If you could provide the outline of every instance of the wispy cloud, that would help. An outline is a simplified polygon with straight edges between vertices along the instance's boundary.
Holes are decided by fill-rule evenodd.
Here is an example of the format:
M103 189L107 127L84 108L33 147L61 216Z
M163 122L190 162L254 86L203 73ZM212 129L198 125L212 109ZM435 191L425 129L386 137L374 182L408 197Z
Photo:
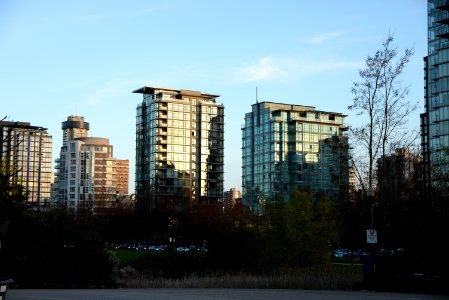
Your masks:
M88 107L92 108L106 105L110 104L115 103L123 100L124 94L128 99L131 91L139 88L148 84L147 82L141 81L125 81L114 81L106 82L101 85L97 88L89 91L84 94L80 102L81 107Z
M285 58L263 57L254 64L239 68L234 71L232 76L234 81L244 82L267 81L279 81L308 76L341 70L350 69L358 69L363 63L363 62L351 60L345 60L333 58L319 58L300 56L299 57Z
M332 32L326 32L317 34L313 36L308 37L302 40L306 43L311 44L320 44L343 36L347 34L347 32L345 31L336 31Z
M282 78L288 75L288 72L286 72L285 67L273 58L271 57L263 57L255 64L246 66L237 70L238 76L246 81L252 82L253 81L270 80L274 80Z

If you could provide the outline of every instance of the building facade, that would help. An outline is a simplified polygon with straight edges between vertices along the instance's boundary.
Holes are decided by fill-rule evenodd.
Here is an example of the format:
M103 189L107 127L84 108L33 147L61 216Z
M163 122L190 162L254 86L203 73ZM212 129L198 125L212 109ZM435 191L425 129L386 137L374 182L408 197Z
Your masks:
M418 154L414 153L407 148L397 148L394 153L378 158L376 172L378 187L378 195L379 201L404 202L408 197L412 191L416 190L416 185L421 174L420 169L418 166L421 165L421 159Z
M53 180L52 173L52 137L47 133L47 129L39 126L31 126L30 123L22 122L18 122L0 121L0 134L2 135L0 139L1 147L0 163L1 171L10 176L11 183L23 185L24 190L27 194L27 202L34 207L41 208L49 206L51 202L51 185Z
M107 161L108 168L110 165L113 180L112 184L114 188L116 195L123 196L128 196L129 172L129 160L123 160L115 158L112 158Z
M424 57L425 81L425 111L421 116L421 139L424 168L424 180L428 185L431 180L431 165L438 168L442 164L447 166L449 163L449 154L445 154L449 148L449 0L428 0L428 56Z
M229 190L224 192L224 199L223 206L226 207L232 207L238 204L242 204L242 196L241 191L236 188L232 188Z
M252 111L245 114L245 123L242 129L242 175L243 203L250 206L253 211L258 212L261 201L270 201L281 195L287 197L291 190L298 189L307 192L312 195L320 194L331 198L336 202L347 201L349 189L348 140L345 132L348 127L344 124L345 114L317 111L313 106L307 106L268 102L261 102L252 105Z
M144 205L147 210L162 209L183 209L189 205L201 204L212 205L221 203L223 198L224 166L224 106L216 101L219 95L206 94L196 91L149 87L143 87L133 92L143 94L143 101L137 107L136 138L136 185L135 189L137 205Z
M129 164L128 160L120 160L113 157L113 146L109 144L109 140L105 138L95 137L87 137L89 128L89 124L85 122L83 117L75 116L70 116L67 121L62 123L63 135L63 144L56 167L57 171L53 191L53 201L56 207L66 208L69 211L76 213L81 212L96 213L100 213L114 206L115 201L121 196L128 194L128 174Z

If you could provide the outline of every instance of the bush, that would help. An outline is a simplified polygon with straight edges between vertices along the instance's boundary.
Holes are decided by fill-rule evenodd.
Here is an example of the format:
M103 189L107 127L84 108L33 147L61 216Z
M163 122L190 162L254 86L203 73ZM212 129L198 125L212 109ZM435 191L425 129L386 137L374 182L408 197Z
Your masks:
M25 251L15 254L10 254L2 253L2 265L15 282L15 286L21 288L109 288L115 286L113 275L117 268L117 261L113 253L107 250L91 245L81 245L83 246L64 248L50 248L31 251Z

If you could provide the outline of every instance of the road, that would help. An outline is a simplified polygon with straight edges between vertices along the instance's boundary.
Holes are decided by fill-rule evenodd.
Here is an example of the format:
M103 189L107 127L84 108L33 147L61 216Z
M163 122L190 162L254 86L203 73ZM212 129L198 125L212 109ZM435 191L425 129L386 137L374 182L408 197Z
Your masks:
M43 289L37 290L29 289L8 289L6 300L77 300L122 299L136 300L140 299L163 300L273 300L361 300L439 300L448 299L447 295L410 294L398 293L366 292L364 291L319 291L288 289L182 289L104 289L100 290L92 289L62 290L55 290Z

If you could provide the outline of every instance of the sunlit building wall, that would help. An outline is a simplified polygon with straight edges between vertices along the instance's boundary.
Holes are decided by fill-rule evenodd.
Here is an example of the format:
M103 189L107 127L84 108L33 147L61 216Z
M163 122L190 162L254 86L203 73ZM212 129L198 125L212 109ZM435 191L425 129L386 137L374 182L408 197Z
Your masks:
M287 197L291 190L298 189L315 196L320 195L332 198L336 202L347 201L349 190L348 141L346 133L347 127L344 123L345 115L337 113L318 111L313 107L306 106L267 102L261 102L252 105L252 111L245 114L245 123L242 129L242 176L243 202L257 212L262 201L272 201L279 197Z
M232 207L236 205L237 204L241 204L242 200L242 198L241 191L236 188L232 188L229 190L224 192L224 203L223 203L225 207Z
M114 158L110 158L108 162L108 169L110 165L112 175L114 190L115 188L116 195L123 196L128 195L129 172L129 160L123 160Z
M0 140L1 146L0 165L1 171L10 176L11 183L16 184L21 184L27 194L27 200L33 207L42 208L50 205L51 201L51 185L53 180L52 173L52 137L47 133L47 129L39 126L31 126L30 123L18 122L0 121Z
M198 91L148 87L143 87L133 92L142 94L144 100L137 107L136 136L136 186L135 191L138 204L149 210L158 209L184 209L187 205L204 204L217 204L222 202L223 196L224 168L223 164L224 152L224 106L216 101L219 95L205 94Z
M68 178L68 171L66 162L67 152L67 142L79 137L87 137L89 132L89 123L84 121L84 117L71 115L67 117L67 120L63 122L61 128L63 132L62 140L62 144L59 157L55 159L55 167L56 171L54 175L54 183L52 189L52 202L53 206L64 207L67 205L67 187L69 183Z

